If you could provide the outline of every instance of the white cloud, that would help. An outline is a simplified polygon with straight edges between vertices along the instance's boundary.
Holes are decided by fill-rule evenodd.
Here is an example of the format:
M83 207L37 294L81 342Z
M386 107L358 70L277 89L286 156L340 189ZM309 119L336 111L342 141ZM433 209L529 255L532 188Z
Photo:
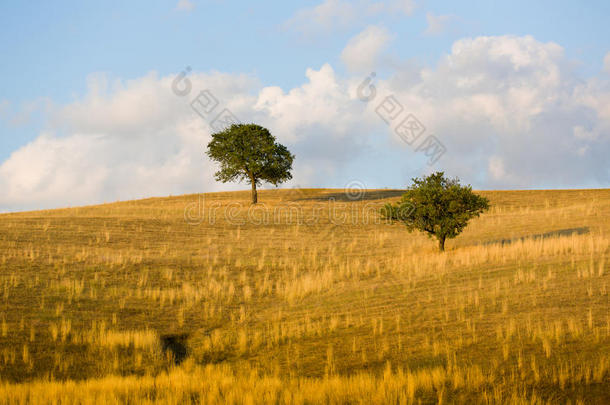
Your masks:
M369 26L350 40L340 55L343 62L349 70L355 72L368 73L375 68L378 63L382 51L386 48L392 37L385 27L375 26Z
M0 167L0 185L4 192L0 199L0 207L7 209L23 209L86 204L106 201L219 189L211 177L214 166L203 158L204 146L209 139L210 131L205 121L193 112L186 100L173 94L171 88L173 77L158 78L154 73L138 79L110 84L103 76L92 76L89 81L89 92L82 99L64 106L55 106L52 111L53 128L13 153ZM231 108L239 112L240 97L227 97L228 93L244 96L259 82L246 76L215 73L191 75L193 89L213 88L219 100L232 100Z
M185 11L191 11L195 8L195 4L192 1L188 0L179 0L176 6L176 10Z
M374 117L362 118L366 105L356 98L349 82L338 77L330 65L325 64L318 70L308 69L306 73L308 81L302 85L285 92L280 87L267 87L260 90L254 109L256 119L277 135L279 140L286 143L296 154L294 175L296 184L304 185L329 184L329 177L366 153L365 146L370 138L375 136L373 129L380 122ZM340 185L345 184L339 179L331 179Z
M423 69L420 82L403 84L399 81L392 81L390 90L394 92L399 100L404 100L405 108L416 113L420 120L445 143L448 150L439 166L463 178L480 178L479 185L490 187L508 187L608 185L610 176L604 155L610 154L610 111L607 106L610 89L608 83L595 78L584 82L573 76L560 46L554 43L542 43L531 37L500 36L463 39L455 42L449 55L442 58L436 69Z
M604 75L585 80L575 77L560 45L540 42L531 37L500 36L463 39L455 42L449 54L441 58L437 66L407 76L400 72L386 79L374 81L378 96L367 104L355 97L363 76L340 77L328 63L317 69L307 69L305 82L289 90L273 86L263 87L254 76L217 73L191 73L192 93L187 97L178 97L171 92L173 76L162 77L152 74L130 81L112 81L102 76L91 76L87 94L75 102L52 108L52 125L34 141L14 152L0 167L0 209L8 210L84 204L149 196L244 188L246 185L227 185L214 182L215 166L205 158L204 151L211 133L206 121L192 111L189 103L202 89L210 89L223 107L228 107L242 122L256 122L265 126L296 155L293 185L342 187L347 180L359 179L371 187L398 186L427 170L441 169L478 187L608 186L610 179L607 157L610 153L610 79ZM387 95L394 95L404 108L403 114L412 113L447 147L447 152L433 168L426 167L424 156L402 142L392 131L396 121L389 128L374 110Z
M445 32L449 23L455 18L450 15L435 15L429 12L426 15L427 27L424 33L431 36L439 35Z
M362 0L354 1L332 0L324 0L315 6L304 8L299 10L288 20L283 25L286 29L291 29L306 35L313 35L326 33L347 28L357 23L361 23L368 18L382 14L391 15L400 14L411 15L415 7L415 2L412 0L388 0L384 1Z
M275 87L261 87L257 80L249 76L218 73L188 75L193 88L188 97L179 97L171 92L173 76L159 77L153 73L135 80L110 82L104 75L92 75L89 80L89 90L83 98L70 104L52 108L52 127L32 142L16 151L0 166L0 209L7 210L71 206L160 195L244 188L244 184L228 185L216 183L213 177L216 166L205 157L204 152L211 133L208 124L222 108L227 107L243 122L256 122L267 126L278 139L297 155L294 184L318 184L359 153L360 138L369 135L360 117L365 105L348 95L347 82L338 79L329 64L318 69L307 69L305 83L287 92ZM192 110L190 103L203 89L210 89L219 102L217 109L204 119Z
M604 66L604 70L605 72L610 74L610 52L607 52L604 58L604 62L603 60Z

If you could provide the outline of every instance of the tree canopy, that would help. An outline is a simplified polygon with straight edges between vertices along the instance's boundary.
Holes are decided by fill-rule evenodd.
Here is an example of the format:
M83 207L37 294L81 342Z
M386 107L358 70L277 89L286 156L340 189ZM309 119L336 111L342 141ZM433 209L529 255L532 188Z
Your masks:
M460 185L459 180L446 178L443 172L437 172L423 178L414 178L412 184L397 204L386 204L382 211L382 216L388 219L403 222L407 227L409 231L418 230L426 233L431 237L437 238L440 252L445 250L445 239L454 238L464 230L470 219L477 217L490 207L488 199L473 193L470 185L466 186Z
M213 160L220 164L220 170L215 173L215 180L224 182L249 181L252 187L252 204L257 203L257 192L256 187L263 182L267 182L276 185L292 178L291 171L294 157L285 146L277 143L275 137L264 127L254 124L235 124L222 131L213 134L208 146L207 155Z

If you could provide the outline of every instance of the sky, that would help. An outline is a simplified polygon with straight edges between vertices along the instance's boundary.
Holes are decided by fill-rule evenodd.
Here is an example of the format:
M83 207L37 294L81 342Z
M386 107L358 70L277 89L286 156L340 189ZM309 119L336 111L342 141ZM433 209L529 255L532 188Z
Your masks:
M258 2L211 0L81 2L7 1L0 2L0 212L64 207L166 195L248 189L248 184L225 184L214 181L215 166L204 153L213 132L231 119L263 125L296 155L292 180L280 187L405 188L412 178L439 170L479 189L608 188L610 175L610 1L513 1L333 0Z

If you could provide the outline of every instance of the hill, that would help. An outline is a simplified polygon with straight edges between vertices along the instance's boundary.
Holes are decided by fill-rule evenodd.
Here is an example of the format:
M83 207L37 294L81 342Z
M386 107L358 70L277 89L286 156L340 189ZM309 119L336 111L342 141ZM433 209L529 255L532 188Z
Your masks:
M379 207L400 197L400 190L374 190L350 196L338 189L259 191L259 206L248 206L249 192L221 193L141 200L87 207L0 215L0 402L77 401L199 403L297 403L326 402L378 403L443 402L499 403L610 403L610 247L610 190L484 191L493 207L447 244L447 253L437 253L435 242L398 224L389 224L378 218Z

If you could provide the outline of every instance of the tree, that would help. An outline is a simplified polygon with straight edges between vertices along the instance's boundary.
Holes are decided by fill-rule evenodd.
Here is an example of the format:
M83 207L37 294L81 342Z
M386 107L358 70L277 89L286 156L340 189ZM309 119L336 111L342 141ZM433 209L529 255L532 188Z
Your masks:
M208 146L207 155L220 164L220 170L215 173L215 179L224 183L245 180L250 182L252 191L252 204L257 204L257 185L264 181L276 185L292 178L291 171L294 157L286 147L276 142L275 137L265 128L255 124L235 124L222 131L213 134Z
M387 219L403 222L407 227L409 231L417 230L425 232L431 237L437 237L439 250L444 251L446 239L455 237L463 231L470 219L476 217L489 208L489 203L488 199L473 193L470 185L462 186L457 179L449 179L444 177L444 172L437 172L422 179L414 178L412 184L396 205L386 204L382 211L382 215Z

